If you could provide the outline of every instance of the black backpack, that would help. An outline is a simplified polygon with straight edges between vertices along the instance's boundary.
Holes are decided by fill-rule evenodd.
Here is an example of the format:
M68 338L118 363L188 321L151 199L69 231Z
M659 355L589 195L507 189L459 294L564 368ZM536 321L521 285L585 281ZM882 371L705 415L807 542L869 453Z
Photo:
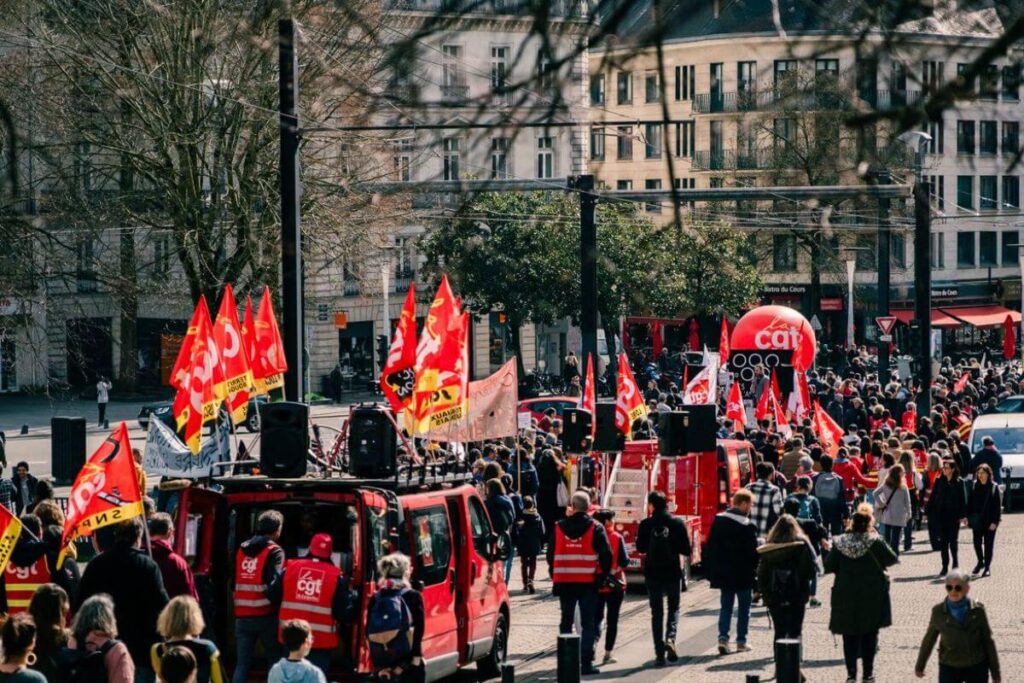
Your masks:
M108 651L117 645L120 641L110 638L100 649L91 651L85 650L84 647L72 648L65 647L61 649L58 664L60 680L66 683L105 683L108 679L105 658Z
M783 606L799 603L803 598L798 572L795 567L788 568L777 566L772 569L770 591L773 602Z
M665 571L673 572L679 570L678 554L673 551L671 540L671 528L667 523L658 525L652 525L648 545L645 562L646 569L652 572Z

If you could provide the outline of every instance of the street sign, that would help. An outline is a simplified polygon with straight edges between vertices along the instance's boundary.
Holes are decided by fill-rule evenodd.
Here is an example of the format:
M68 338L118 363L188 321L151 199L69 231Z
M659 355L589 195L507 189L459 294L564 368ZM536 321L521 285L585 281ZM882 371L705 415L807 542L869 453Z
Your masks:
M882 336L889 336L897 320L896 316L879 316L875 319ZM883 341L889 341L892 339L887 339Z
M822 324L815 313L810 320L810 324L812 328L815 332L821 332L823 329Z
M879 336L879 341L882 342L892 342L893 338L892 335L888 334L884 334Z

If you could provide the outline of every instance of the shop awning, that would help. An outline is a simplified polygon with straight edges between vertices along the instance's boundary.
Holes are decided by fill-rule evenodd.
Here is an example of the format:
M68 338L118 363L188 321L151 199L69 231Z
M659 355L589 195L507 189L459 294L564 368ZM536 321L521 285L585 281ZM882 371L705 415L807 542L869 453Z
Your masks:
M933 328L955 328L961 326L961 321L946 314L939 309L932 308L931 313L931 324ZM890 314L895 317L900 323L909 324L915 317L915 313L913 309L891 309Z
M1019 324L1021 320L1021 313L998 305L988 305L986 306L962 307L945 307L941 309L943 313L967 324L977 327L995 327L1003 324L1008 314L1013 322Z

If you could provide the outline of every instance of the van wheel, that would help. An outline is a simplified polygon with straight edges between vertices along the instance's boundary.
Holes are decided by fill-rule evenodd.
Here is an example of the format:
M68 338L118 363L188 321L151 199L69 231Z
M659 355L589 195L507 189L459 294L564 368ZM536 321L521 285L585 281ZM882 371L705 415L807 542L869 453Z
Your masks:
M478 661L477 666L478 680L483 681L501 677L501 668L507 658L507 644L508 634L507 619L504 614L499 613L495 627L494 638L491 650L485 658Z

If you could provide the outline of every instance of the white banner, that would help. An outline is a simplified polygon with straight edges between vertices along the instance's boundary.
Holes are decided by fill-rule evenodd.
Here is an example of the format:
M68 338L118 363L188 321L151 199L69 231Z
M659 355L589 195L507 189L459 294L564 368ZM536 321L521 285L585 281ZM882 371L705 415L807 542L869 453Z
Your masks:
M465 442L499 438L507 436L516 436L518 429L517 402L517 376L516 359L512 358L496 372L483 380L469 382L468 391L468 411L465 419L430 432L421 436L437 440Z
M219 468L213 468L214 463L230 461L230 426L228 420L222 420L213 438L204 440L199 455L195 456L174 432L165 423L151 415L148 434L143 457L143 467L148 474L180 478L199 479L222 473Z

